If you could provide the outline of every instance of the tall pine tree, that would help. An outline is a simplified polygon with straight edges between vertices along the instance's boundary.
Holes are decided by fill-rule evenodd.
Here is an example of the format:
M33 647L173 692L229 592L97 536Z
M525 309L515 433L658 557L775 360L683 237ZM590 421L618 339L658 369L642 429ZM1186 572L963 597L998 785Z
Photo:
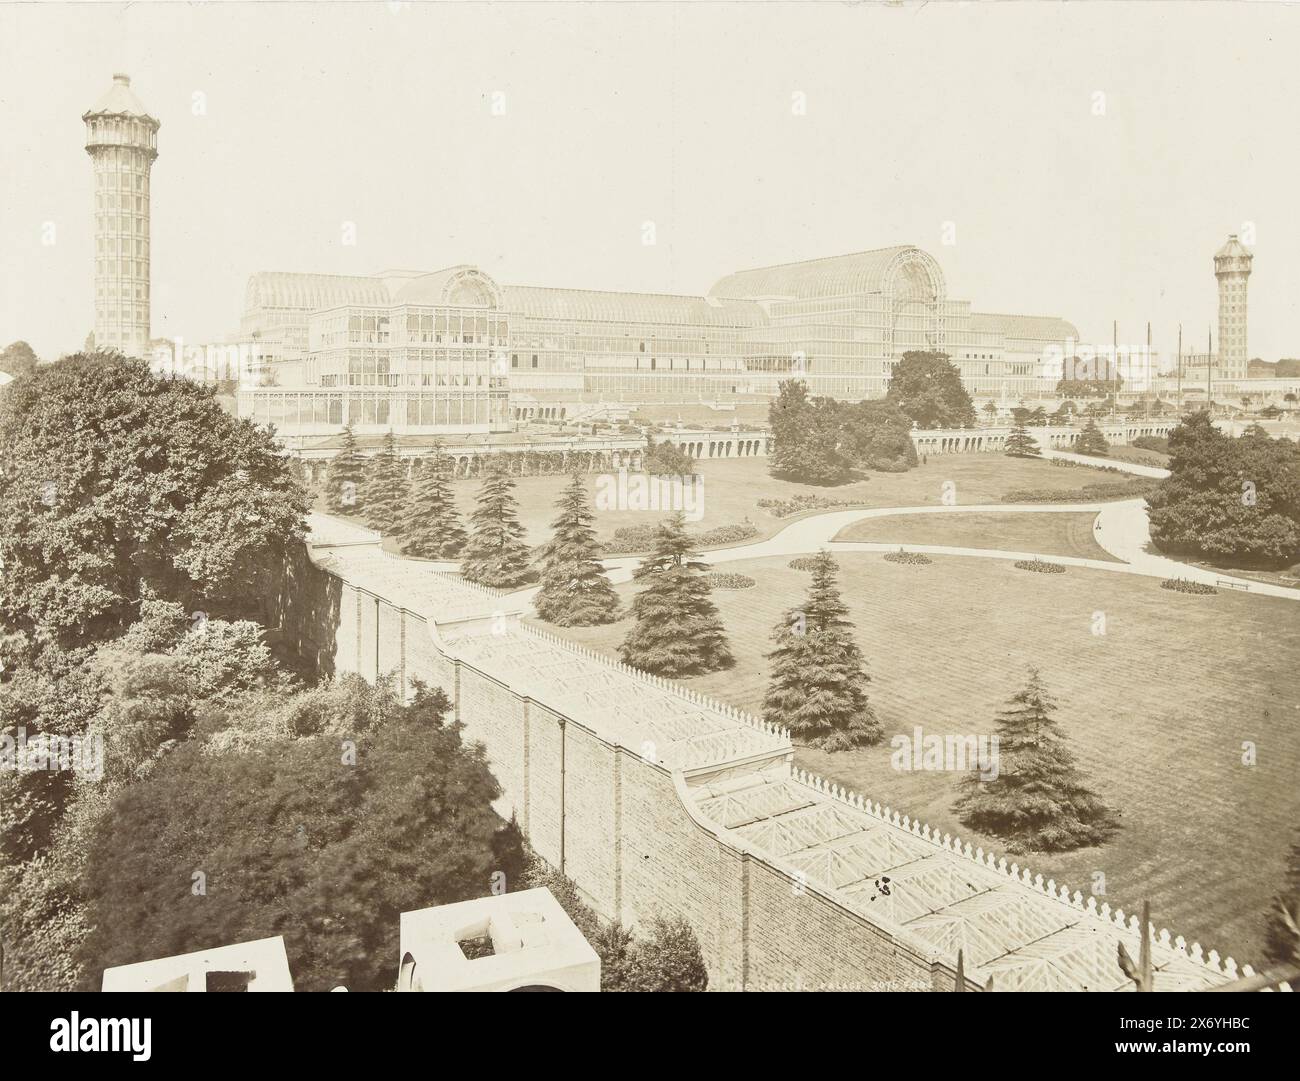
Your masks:
M619 604L613 589L601 565L592 523L594 519L581 477L575 474L557 504L559 514L552 524L554 535L546 547L540 589L534 600L534 608L541 619L562 626L587 626L611 622L617 619Z
M403 525L403 541L402 550L405 555L434 560L456 559L468 540L456 508L448 475L450 461L436 444L415 486L415 491Z
M789 611L773 632L777 647L768 656L773 665L763 709L765 720L788 728L794 736L810 746L831 752L878 742L883 734L868 700L866 685L870 680L864 669L864 658L857 643L836 583L837 565L830 553L823 551L812 559L812 581L804 606Z
M326 502L330 511L337 514L358 514L362 507L362 491L365 475L365 458L360 454L350 422L344 428L342 434L343 446L328 465L326 483Z
M681 513L662 522L656 532L653 549L634 573L634 578L645 585L631 604L635 622L619 649L623 662L660 675L673 677L701 674L729 667L734 663L719 614L710 598L710 586L700 573L706 565L695 560Z
M367 469L364 493L366 522L371 528L386 534L401 535L409 501L409 484L398 456L394 433L389 429L381 449L371 460Z
M997 776L986 781L976 772L963 779L963 791L954 808L965 826L1002 838L1009 852L1064 851L1101 843L1118 828L1118 813L1112 811L1086 785L1053 715L1058 705L1048 694L1036 669L1031 668L1026 687L1014 696L998 717Z
M471 534L464 551L461 568L462 576L473 582L502 589L515 589L536 577L530 566L530 552L523 539L525 530L518 521L513 480L500 466L488 465L478 495L478 505L471 518Z
M1105 456L1111 447L1096 423L1095 419L1090 418L1072 448L1074 452L1085 455L1098 456Z
M1016 457L1041 457L1041 452L1037 443L1030 435L1023 421L1018 420L1007 438L1004 448L1005 455Z

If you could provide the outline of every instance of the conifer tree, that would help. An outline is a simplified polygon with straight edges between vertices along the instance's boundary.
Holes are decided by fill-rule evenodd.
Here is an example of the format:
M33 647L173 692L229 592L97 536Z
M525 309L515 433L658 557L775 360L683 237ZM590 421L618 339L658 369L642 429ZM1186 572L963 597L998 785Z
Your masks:
M812 580L805 604L788 612L772 633L778 646L768 656L773 665L764 704L764 719L789 729L794 736L810 746L830 752L878 742L883 734L868 700L866 686L870 679L864 669L864 658L857 643L836 583L837 564L828 552L822 551L811 560Z
M471 534L464 550L461 569L462 576L471 581L496 588L513 589L525 584L535 576L530 566L530 552L523 539L525 530L518 521L513 481L503 469L494 465L488 465L477 497L478 505L471 518Z
M964 825L1003 839L1009 852L1062 851L1102 843L1118 828L1118 813L1112 811L1086 785L1053 715L1058 705L1048 694L1036 669L1030 668L1027 685L1011 699L997 719L997 777L986 780L975 772L963 779L963 792L954 807Z
M329 462L326 481L326 500L329 510L334 513L355 514L360 512L362 505L362 492L365 476L365 459L359 452L354 434L350 423L344 427L342 434L343 445L336 456Z
M660 523L655 535L653 549L634 573L634 578L645 585L632 602L632 612L636 621L619 649L623 662L659 675L674 677L707 673L732 666L733 661L720 617L710 598L710 586L700 573L706 565L697 561L684 527L683 517L680 513Z
M448 475L449 461L436 444L417 482L403 525L403 554L426 559L443 560L456 558L465 546L467 538L456 508Z
M540 589L534 600L534 608L541 619L562 626L587 626L611 622L618 617L618 599L600 563L595 535L592 525L594 519L581 477L575 474L557 504L559 514L552 524L554 536L546 547Z
M391 429L386 435L381 450L370 460L364 490L365 514L369 527L383 533L401 535L408 502L409 485L397 453L395 437Z
M1004 448L1005 455L1016 457L1041 457L1040 447L1028 432L1026 425L1022 422L1017 422L1008 436Z
M1086 455L1105 456L1111 447L1097 425L1095 419L1090 418L1084 429L1080 434L1073 448L1074 452Z

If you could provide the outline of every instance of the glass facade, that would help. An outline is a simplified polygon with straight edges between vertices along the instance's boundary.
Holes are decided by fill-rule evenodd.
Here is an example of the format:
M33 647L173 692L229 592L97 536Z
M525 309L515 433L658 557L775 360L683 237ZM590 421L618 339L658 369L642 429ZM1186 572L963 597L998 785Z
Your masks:
M793 376L807 380L812 393L848 400L882 397L898 360L909 350L942 350L958 366L971 395L1008 401L1051 391L1043 359L1055 347L1056 358L1077 333L1069 323L1050 317L973 314L969 302L947 298L943 273L932 256L908 246L732 274L702 297L498 285L475 267L461 266L429 274L395 271L369 278L273 274L254 275L242 330L279 337L285 360L301 355L304 397L291 404L282 391L258 391L250 416L284 409L284 424L314 427L351 422L403 430L501 430L508 427L508 392L532 402L699 402L774 395L780 382Z

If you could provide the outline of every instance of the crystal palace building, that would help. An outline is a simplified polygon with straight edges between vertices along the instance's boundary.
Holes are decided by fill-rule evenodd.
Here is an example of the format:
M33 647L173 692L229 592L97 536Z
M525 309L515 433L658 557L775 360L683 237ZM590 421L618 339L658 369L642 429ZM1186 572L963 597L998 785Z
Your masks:
M1060 375L1043 357L1067 353L1078 331L1062 318L972 313L969 302L950 298L936 258L911 245L735 272L719 280L704 297L508 285L467 264L433 272L391 271L368 277L258 272L249 281L240 332L229 344L264 363L274 386L244 387L238 396L241 415L274 424L283 435L330 435L349 422L360 432L471 433L501 432L523 417L594 418L621 406L761 402L786 378L803 378L815 394L850 400L881 397L899 358L908 350L941 349L959 367L972 396L1008 404L1050 393Z

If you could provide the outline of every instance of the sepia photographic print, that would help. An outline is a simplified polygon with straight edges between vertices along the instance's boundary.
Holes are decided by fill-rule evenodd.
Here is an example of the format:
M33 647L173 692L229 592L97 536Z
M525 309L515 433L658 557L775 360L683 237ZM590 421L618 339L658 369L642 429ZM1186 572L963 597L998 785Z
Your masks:
M1250 1030L1224 1020L1290 993L1300 980L1300 159L1294 115L1300 8L1282 3L40 3L0 3L0 988L9 992L416 991L1241 992L1234 997L1161 999L1164 1027L1107 1016L1107 1050L1250 1053ZM86 996L38 1033L40 1049L149 1059L147 1030L100 1020L144 1009ZM1228 1034L1174 1021L1210 1009Z

